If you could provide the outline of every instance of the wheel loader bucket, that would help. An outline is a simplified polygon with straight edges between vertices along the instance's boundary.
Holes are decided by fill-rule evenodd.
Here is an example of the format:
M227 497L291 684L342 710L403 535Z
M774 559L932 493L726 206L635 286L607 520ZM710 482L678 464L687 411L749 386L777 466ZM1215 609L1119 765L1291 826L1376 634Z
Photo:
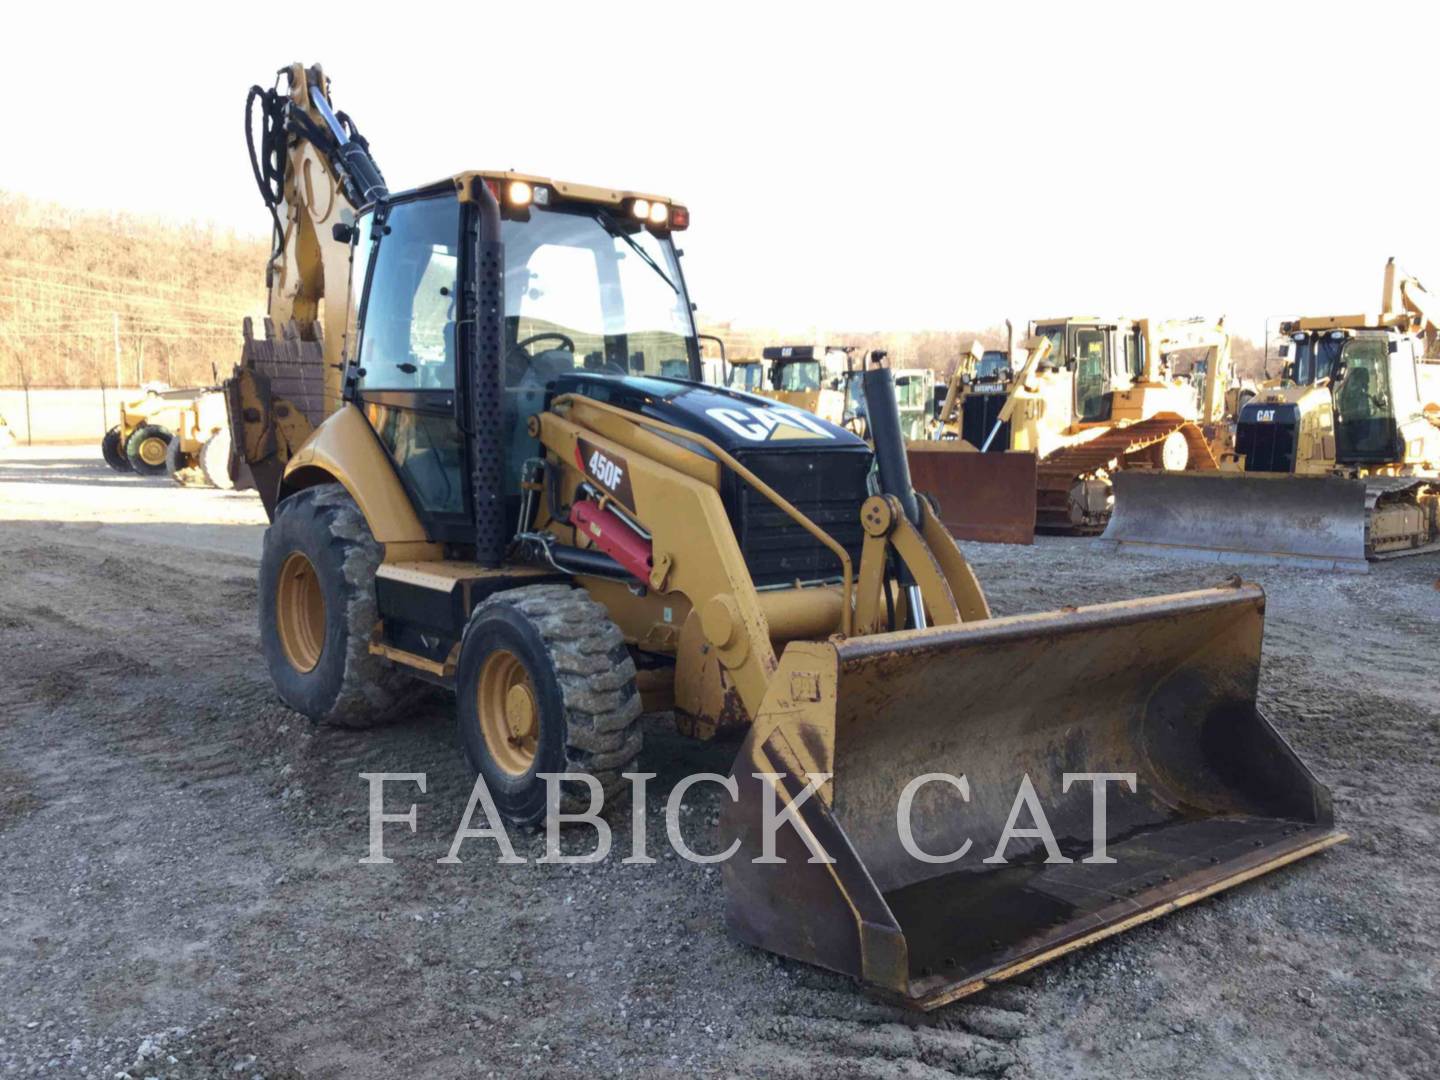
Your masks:
M721 816L722 845L739 844L723 866L729 926L745 942L859 978L881 993L916 1007L930 1009L1344 840L1333 828L1329 795L1255 706L1265 598L1256 586L1226 588L859 638L789 644L733 769L740 796ZM1051 860L1032 814L1021 809L1000 862L992 861L1027 777L1058 848ZM1092 772L1133 774L1136 788L1109 783L1104 818L1095 813L1094 781L1063 778ZM766 862L765 817L769 801L782 818ZM900 831L901 794L921 776L909 809L910 837ZM806 782L818 773L830 776L804 799ZM968 798L950 782L936 773L966 778ZM960 850L957 862L923 862L916 852L941 859ZM814 862L808 836L832 862ZM1096 860L1095 833L1105 838L1105 858Z
M938 517L953 537L963 540L1020 544L1033 544L1036 523L1037 457L1031 452L980 453L957 440L907 442L907 453L914 489L934 497L939 505Z
M1241 562L1294 565L1366 573L1366 489L1364 481L1336 477L1276 475L1230 472L1147 472L1123 470L1114 476L1114 507L1108 527L1096 543L1104 546L1227 563Z

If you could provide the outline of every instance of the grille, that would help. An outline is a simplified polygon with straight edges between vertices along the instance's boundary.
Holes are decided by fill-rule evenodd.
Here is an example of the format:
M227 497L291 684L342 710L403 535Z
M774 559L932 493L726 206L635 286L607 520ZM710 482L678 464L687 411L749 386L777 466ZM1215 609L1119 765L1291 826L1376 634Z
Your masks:
M1245 457L1246 472L1293 473L1298 439L1299 409L1294 405L1261 405L1252 403L1243 408L1236 428L1236 451ZM1260 418L1268 413L1266 420Z
M961 434L963 439L978 449L983 446L999 415L1008 395L1001 393L991 394L971 394L965 397L961 404ZM991 452L1009 450L1011 436L1010 421L1005 421L989 448Z
M764 450L736 456L745 466L843 546L858 569L863 536L858 512L868 493L866 484L871 462L870 451L856 447L839 450ZM838 579L842 570L836 556L757 491L727 471L726 505L746 564L756 587L825 579Z

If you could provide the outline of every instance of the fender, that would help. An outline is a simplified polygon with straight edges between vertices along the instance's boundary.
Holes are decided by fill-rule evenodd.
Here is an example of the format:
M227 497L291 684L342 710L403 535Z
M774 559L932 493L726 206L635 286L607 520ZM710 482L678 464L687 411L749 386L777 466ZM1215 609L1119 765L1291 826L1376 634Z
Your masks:
M280 486L279 500L307 487L326 482L339 482L354 498L378 542L386 545L386 561L442 557L440 545L432 544L386 452L358 407L348 402L324 420L287 463Z

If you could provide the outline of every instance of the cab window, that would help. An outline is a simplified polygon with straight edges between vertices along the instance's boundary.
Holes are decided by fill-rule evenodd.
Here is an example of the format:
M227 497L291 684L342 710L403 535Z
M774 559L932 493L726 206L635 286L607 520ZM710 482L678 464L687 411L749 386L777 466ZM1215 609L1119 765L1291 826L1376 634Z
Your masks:
M359 358L358 386L362 390L418 390L455 388L455 316L457 249L459 231L458 202L451 196L398 204L390 208L378 249L365 311Z
M1098 421L1108 419L1110 410L1108 366L1105 330L1096 328L1082 328L1075 331L1074 340L1076 413L1081 421Z
M812 391L821 389L821 370L819 361L798 361L785 364L779 369L777 389L783 391Z
M373 249L369 288L363 311L356 376L356 397L376 435L387 450L417 510L433 527L460 520L465 511L463 441L453 415L457 358L455 318L459 207L453 193L390 205L383 220L368 224L370 234L379 233Z

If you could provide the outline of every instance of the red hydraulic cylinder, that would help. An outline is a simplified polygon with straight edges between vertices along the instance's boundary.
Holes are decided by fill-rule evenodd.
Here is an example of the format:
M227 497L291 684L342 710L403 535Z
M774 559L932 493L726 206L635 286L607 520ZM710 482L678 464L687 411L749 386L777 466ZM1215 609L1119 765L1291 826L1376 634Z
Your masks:
M570 509L571 522L588 537L598 549L613 558L639 581L648 584L653 563L651 543L632 528L616 514L591 501L582 499L575 502Z

